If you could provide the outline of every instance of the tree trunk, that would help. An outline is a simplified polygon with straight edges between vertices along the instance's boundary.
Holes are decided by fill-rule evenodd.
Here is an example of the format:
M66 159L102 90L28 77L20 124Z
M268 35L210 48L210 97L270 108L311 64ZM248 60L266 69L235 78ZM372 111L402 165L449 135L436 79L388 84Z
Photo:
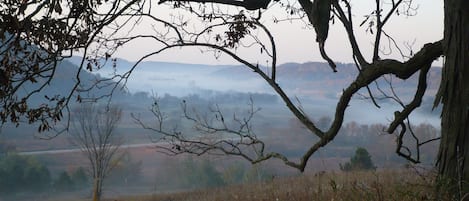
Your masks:
M454 194L458 200L467 193L469 192L469 1L465 0L445 0L444 3L444 50L445 60L439 94L443 105L441 127L442 135L439 150L437 165L439 173L441 185L444 189L440 189Z
M100 201L101 195L101 180L99 178L95 178L94 180L93 195L92 200L95 201Z

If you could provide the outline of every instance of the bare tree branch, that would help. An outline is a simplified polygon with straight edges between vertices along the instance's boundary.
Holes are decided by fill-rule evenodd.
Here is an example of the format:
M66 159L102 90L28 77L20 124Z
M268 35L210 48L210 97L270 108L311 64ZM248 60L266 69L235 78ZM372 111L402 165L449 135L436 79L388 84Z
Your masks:
M170 49L185 47L198 47L213 52L217 55L224 53L244 65L265 80L280 97L289 109L311 133L319 137L319 141L313 143L298 161L292 161L280 153L264 153L264 142L253 134L249 122L242 119L231 119L243 128L236 130L228 127L225 116L218 107L211 109L212 118L195 113L191 115L183 103L184 118L192 123L199 132L210 134L208 138L191 138L180 131L163 129L165 114L159 111L163 108L158 108L153 112L160 128L150 128L134 117L142 127L153 130L165 136L159 140L165 141L170 144L156 143L160 148L169 154L190 153L198 155L211 152L240 156L254 163L273 158L283 160L285 164L303 171L311 155L334 139L339 132L344 120L344 114L352 98L361 88L367 88L370 97L375 100L371 91L368 86L386 75L392 75L400 79L405 80L420 70L420 76L414 100L406 106L401 102L403 107L402 116L397 115L389 130L392 134L396 128L395 125L404 125L404 121L413 110L419 105L426 88L426 75L432 62L443 54L441 41L427 44L419 51L406 61L401 62L393 59L381 59L378 55L381 35L376 35L372 62L368 64L360 50L354 34L352 19L352 8L348 1L331 0L328 5L345 28L352 48L353 57L356 62L358 74L350 85L344 89L336 106L334 118L330 127L326 130L319 129L308 117L301 107L292 103L291 98L287 95L276 81L276 57L275 42L268 28L260 22L259 18L241 12L237 14L226 14L221 11L210 8L212 12L207 13L206 7L202 7L198 10L183 2L178 2L181 9L185 10L201 19L199 29L189 30L187 26L188 21L180 17L178 21L167 21L146 13L142 13L138 16L150 19L156 24L162 25L163 30L152 35L140 35L129 37L111 38L106 41L121 45L142 38L152 39L160 46L154 51L140 58L129 71L117 78L127 79L140 62L153 55L159 54ZM314 25L319 38L317 42L326 41L329 19L317 19L313 10L318 8L319 2L313 2L306 0L299 1L310 23ZM249 48L258 47L263 51L269 50L267 55L271 60L269 64L272 70L271 74L262 70L256 62L251 62L237 54L238 49L244 47ZM387 14L382 18L381 6L377 5L374 15L377 21L377 33L384 34L383 28L392 13L397 12L398 7L403 1L398 1L393 3ZM237 135L239 140L226 139L221 135L214 135L221 132ZM251 32L257 29L266 34L266 42ZM246 147L250 147L251 152L246 152ZM406 149L400 144L399 149Z

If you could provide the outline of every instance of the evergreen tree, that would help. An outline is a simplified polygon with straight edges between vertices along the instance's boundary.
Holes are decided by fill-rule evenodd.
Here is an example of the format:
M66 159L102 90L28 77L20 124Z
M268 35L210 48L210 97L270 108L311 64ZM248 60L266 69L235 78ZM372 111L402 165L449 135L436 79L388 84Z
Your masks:
M350 158L350 162L345 163L344 165L340 165L341 170L345 171L360 170L375 170L376 168L373 162L372 161L371 156L368 151L364 148L360 147L358 147L355 152L355 155Z

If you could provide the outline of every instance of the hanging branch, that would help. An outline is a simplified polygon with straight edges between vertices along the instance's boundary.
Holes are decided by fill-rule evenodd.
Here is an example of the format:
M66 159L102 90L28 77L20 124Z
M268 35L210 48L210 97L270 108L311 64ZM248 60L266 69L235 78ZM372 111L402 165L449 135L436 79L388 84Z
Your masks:
M186 47L197 47L204 51L212 51L217 55L224 54L229 56L251 70L267 83L281 98L288 108L313 135L319 137L319 141L313 143L301 157L299 161L292 161L280 153L270 152L265 154L264 149L265 144L262 139L255 137L249 121L231 119L246 130L238 130L228 127L226 115L216 106L211 112L212 117L188 113L187 107L184 102L182 109L185 119L191 122L199 132L207 134L208 138L191 138L180 131L164 129L162 114L159 110L155 111L158 128L152 128L135 118L142 127L153 130L162 136L157 144L165 152L174 154L187 153L197 154L214 153L241 156L254 164L271 158L277 158L281 160L287 165L304 172L307 163L313 153L333 140L337 135L343 123L345 112L352 98L361 88L366 88L380 78L386 75L391 75L403 80L407 79L416 73L421 72L414 100L403 109L391 125L389 131L394 132L394 125L404 125L403 121L419 105L426 88L425 77L432 62L443 54L441 41L426 44L423 48L406 61L400 61L392 59L382 59L372 54L371 63L366 61L360 50L354 34L352 18L352 10L348 1L331 0L329 7L345 28L352 48L353 57L357 64L358 74L355 78L343 91L336 106L334 118L330 127L326 130L319 129L299 106L294 104L280 85L276 81L276 57L275 42L268 28L260 22L260 18L241 12L237 14L226 14L218 9L202 6L198 9L194 9L190 4L179 2L178 8L185 10L201 19L199 29L190 30L186 28L188 22L183 18L179 18L180 22L166 21L149 14L142 14L138 16L152 20L156 24L161 24L163 28L152 35L140 35L132 37L112 38L106 41L110 43L124 44L141 38L152 39L158 44L156 50L144 56L136 62L129 72L122 75L121 79L127 79L140 62L153 55L159 54L167 50ZM236 53L243 47L258 47L267 52L267 44L270 44L268 57L272 68L272 73L264 72L255 62L251 62ZM299 1L311 24L316 23L312 10L314 5L319 6L320 2L313 2L306 0ZM401 1L397 1L392 7L384 18L379 17L380 27L377 31L385 33L382 28ZM315 29L324 29L326 23L323 17L321 25L316 24ZM217 133L222 133L237 136L236 140L231 139ZM255 34L266 34L267 43ZM322 32L321 39L326 39L328 32ZM375 15L381 15L382 11L378 10ZM401 144L399 150L404 149ZM380 46L378 41L375 46ZM261 30L256 32L252 30Z

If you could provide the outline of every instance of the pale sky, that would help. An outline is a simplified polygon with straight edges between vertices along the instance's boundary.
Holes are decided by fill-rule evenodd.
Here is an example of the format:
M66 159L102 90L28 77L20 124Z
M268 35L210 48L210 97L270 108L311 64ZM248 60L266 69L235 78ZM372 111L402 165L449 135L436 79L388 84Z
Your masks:
M402 47L406 54L409 54L404 44L413 44L412 48L414 52L420 49L425 43L432 42L442 39L443 35L443 1L439 0L413 0L413 5L418 8L416 16L407 17L402 15L398 16L394 15L384 29L395 38L397 43ZM271 23L271 18L265 16L264 21L271 30L275 37L278 53L278 63L293 62L323 61L319 54L319 50L315 41L315 34L313 30L307 29L300 23L293 23L285 22L278 24ZM217 60L210 54L201 54L198 49L193 48L191 49L176 49L150 58L148 60L206 64L238 64L229 57L222 57ZM330 57L335 61L348 63L352 62L351 52L348 40L341 24L337 22L330 28L326 49ZM143 42L137 44L133 47L120 51L116 56L130 60L136 60L146 52L153 50L152 46ZM362 16L368 13L374 8L369 7L374 4L375 0L356 0L351 2L354 10L355 25L357 26L365 18ZM355 33L359 41L362 51L369 61L373 39L371 35L365 31L365 27L357 27ZM256 62L256 58L259 58L259 49L247 49L239 50L239 54L248 58L250 62ZM284 13L272 6L268 13L275 14ZM402 59L396 53L385 58L390 58ZM387 44L386 41L381 44Z

